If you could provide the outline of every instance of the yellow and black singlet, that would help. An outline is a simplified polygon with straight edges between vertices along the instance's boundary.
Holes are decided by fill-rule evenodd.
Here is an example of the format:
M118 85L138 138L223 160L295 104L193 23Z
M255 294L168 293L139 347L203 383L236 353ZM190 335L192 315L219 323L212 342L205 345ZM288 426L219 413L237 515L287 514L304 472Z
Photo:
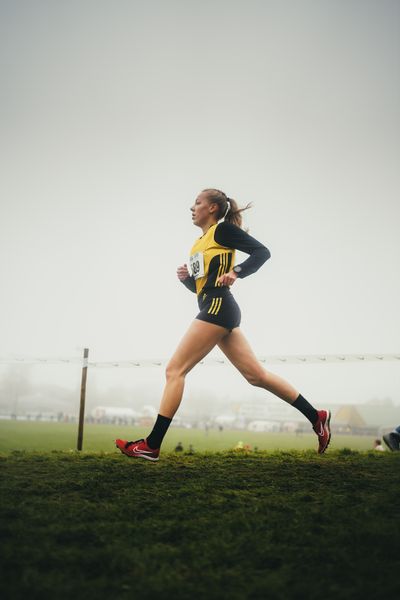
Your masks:
M250 255L248 258L238 266L241 270L237 274L239 278L243 278L257 271L270 256L269 250L254 238L237 226L226 222L212 225L206 233L195 241L190 254L190 264L192 275L182 282L186 287L197 294L200 311L196 318L220 325L229 329L239 326L240 322L240 310L228 287L216 282L221 275L230 272L234 266L236 249Z

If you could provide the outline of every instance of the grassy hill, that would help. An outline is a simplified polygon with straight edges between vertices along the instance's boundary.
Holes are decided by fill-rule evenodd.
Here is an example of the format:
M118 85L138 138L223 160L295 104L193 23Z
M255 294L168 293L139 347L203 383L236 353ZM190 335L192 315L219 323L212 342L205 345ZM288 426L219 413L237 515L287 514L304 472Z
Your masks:
M0 488L2 500L0 512L1 564L2 597L8 599L135 599L152 600L160 598L189 599L345 599L394 597L398 590L399 544L396 526L399 522L400 453L356 452L344 449L320 456L313 452L295 451L244 453L230 452L181 456L165 453L158 464L135 460L116 454L15 452L0 456Z

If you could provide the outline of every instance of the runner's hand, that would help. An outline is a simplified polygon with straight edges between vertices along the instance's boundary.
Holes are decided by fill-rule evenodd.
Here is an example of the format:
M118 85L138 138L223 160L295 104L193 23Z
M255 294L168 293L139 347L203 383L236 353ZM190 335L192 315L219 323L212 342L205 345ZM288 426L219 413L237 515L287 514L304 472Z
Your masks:
M177 275L179 280L182 281L186 280L190 275L188 269L187 264L184 264L184 265L177 268Z
M226 286L231 286L235 282L237 278L237 274L232 270L231 271L219 277L216 282L217 284L219 283Z

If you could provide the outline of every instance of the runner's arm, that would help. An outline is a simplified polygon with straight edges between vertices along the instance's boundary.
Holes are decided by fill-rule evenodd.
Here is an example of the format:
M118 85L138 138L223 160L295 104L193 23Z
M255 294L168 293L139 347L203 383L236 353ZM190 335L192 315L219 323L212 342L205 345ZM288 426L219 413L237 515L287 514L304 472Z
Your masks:
M186 262L185 264L177 268L177 275L179 280L191 291L195 293L196 291L196 284L193 275L190 275Z
M236 249L250 255L245 261L240 264L241 271L236 274L239 278L243 278L257 271L271 256L270 250L239 227L230 223L222 222L216 228L214 237L216 242L225 247Z
M191 291L195 293L196 293L196 287L195 280L193 276L189 276L185 279L180 281Z

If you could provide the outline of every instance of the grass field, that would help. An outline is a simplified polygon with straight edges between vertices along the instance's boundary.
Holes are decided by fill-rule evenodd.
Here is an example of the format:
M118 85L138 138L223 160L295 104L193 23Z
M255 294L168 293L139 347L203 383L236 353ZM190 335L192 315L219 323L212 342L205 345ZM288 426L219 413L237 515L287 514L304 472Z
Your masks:
M0 527L1 545L1 597L7 600L78 599L215 599L386 599L397 596L399 557L399 518L400 454L337 450L321 456L313 452L212 453L189 456L166 454L158 464L135 460L116 454L14 452L0 457L1 491Z
M205 431L170 428L159 463L128 459L115 449L113 441L116 436L132 438L143 436L143 429L90 425L85 426L84 453L75 452L77 425L4 421L0 423L0 484L1 594L6 600L79 599L157 600L248 599L388 599L398 590L400 453L364 451L371 448L372 438L336 436L326 455L317 456L315 435L260 434L237 431ZM194 456L172 452L177 442L196 447ZM239 440L251 445L252 452L236 452L232 449Z
M209 430L207 435L204 430L188 429L171 427L167 434L163 446L163 452L172 452L179 440L183 443L184 449L188 449L190 443L196 451L220 451L232 449L240 441L260 450L280 450L295 449L300 450L313 449L317 448L317 440L310 427L310 434L254 433L246 431L225 431ZM77 424L71 424L38 422L0 421L0 452L5 453L15 450L36 450L41 451L64 450L76 449L77 431ZM148 433L148 428L126 427L106 425L85 425L83 450L94 452L111 452L116 451L114 441L116 437L132 440L142 437ZM341 436L333 436L330 449L350 448L356 450L368 450L372 448L374 438L370 436Z

